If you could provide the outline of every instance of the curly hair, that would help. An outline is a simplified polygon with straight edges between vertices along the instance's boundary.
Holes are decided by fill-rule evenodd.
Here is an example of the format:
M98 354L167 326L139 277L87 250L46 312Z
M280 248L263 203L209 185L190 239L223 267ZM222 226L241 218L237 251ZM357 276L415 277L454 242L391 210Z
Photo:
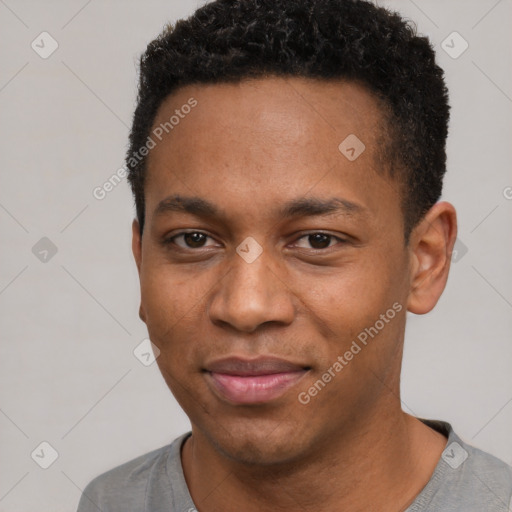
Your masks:
M412 229L441 195L443 178L446 168L445 148L449 116L448 94L443 71L435 62L435 52L428 39L422 36L398 14L364 0L216 0L198 9L191 17L166 26L163 32L149 44L140 61L140 77L138 95L126 158L128 177L134 196L137 216L142 234L145 219L144 185L147 158L133 159L133 155L145 144L160 105L169 94L186 85L239 82L246 78L262 78L270 76L297 77L327 80L341 79L360 83L380 101L386 126L379 167L385 167L400 183L406 242Z

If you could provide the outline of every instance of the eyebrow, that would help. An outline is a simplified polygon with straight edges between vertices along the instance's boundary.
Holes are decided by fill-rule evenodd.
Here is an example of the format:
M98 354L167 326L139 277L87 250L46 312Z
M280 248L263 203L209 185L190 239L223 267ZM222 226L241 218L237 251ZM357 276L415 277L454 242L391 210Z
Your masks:
M347 215L362 214L368 211L362 205L340 198L322 199L321 198L301 198L293 200L283 205L279 212L279 216L284 218L304 216L317 216L341 213Z
M322 199L321 198L299 198L290 201L281 206L277 212L277 215L282 218L317 216L336 214L338 213L348 215L361 215L367 213L367 209L361 205L341 198ZM170 212L188 213L196 216L205 218L212 217L225 217L225 212L221 211L217 206L209 201L199 197L193 197L177 195L173 195L166 198L159 202L154 212L154 216L160 216Z
M189 213L201 217L209 217L218 216L220 210L212 203L199 197L190 197L177 195L173 195L166 198L159 202L154 212L154 216L159 216L169 212L178 212Z

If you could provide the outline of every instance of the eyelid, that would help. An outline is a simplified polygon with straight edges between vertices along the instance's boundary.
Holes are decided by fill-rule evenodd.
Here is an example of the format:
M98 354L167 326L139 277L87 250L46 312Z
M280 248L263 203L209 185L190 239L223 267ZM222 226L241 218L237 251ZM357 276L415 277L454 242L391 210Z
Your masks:
M201 234L210 239L218 243L215 238L206 232L196 229L191 229L187 230L182 230L164 238L162 244L167 245L173 244L182 249L196 252L212 246L208 245L197 248L187 247L176 244L175 239L186 234L195 233ZM328 232L317 230L313 230L308 232L304 232L294 238L294 243L298 242L298 241L311 235L320 234L331 238L337 240L338 243L348 243L347 239L337 235ZM339 244L334 244L322 249L309 248L309 249L301 247L298 249L304 249L313 251L325 252Z
M207 238L211 239L218 243L214 237L207 233L201 230L195 229L190 229L188 230L182 230L173 234L169 236L165 236L162 242L166 245L174 244L181 249L195 251L209 247L211 247L207 245L199 248L184 247L175 243L175 239L181 236L188 234L197 233L203 235Z
M295 243L300 240L311 235L320 234L329 237L338 241L338 243L347 243L348 241L347 239L337 235L327 232L315 230L305 233L303 233L299 236L295 238ZM321 249L311 248L307 250L325 252L331 249L337 245L337 244L333 245L329 245L328 247ZM299 249L304 249L303 247Z

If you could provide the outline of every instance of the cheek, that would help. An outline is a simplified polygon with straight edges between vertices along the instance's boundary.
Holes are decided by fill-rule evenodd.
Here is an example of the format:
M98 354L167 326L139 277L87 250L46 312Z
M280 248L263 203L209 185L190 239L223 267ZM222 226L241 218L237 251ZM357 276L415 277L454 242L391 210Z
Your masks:
M317 276L306 281L302 275L301 293L304 302L313 313L337 334L343 332L345 337L356 335L360 330L376 321L393 303L401 298L400 288L397 277L393 273L392 266L370 257L367 263L363 261L354 262L341 269L334 269L328 274Z
M141 293L143 304L150 314L167 315L169 321L186 313L205 292L208 288L204 273L193 271L186 265L171 264L165 254L158 249L151 247L144 253L140 276L141 286Z
M325 341L316 352L320 366L319 374L334 364L340 355L343 359L343 369L330 388L331 392L341 389L361 397L369 392L367 378L377 374L381 380L385 380L387 372L395 368L397 359L397 349L400 345L404 324L403 288L400 282L402 272L398 258L391 266L382 259L371 257L367 264L360 260L349 267L332 272L330 276L316 277L307 283L303 283L304 303L308 305L306 313L316 324L314 328ZM379 385L378 379L372 384Z
M156 265L150 262L141 273L141 302L146 318L147 327L152 341L162 350L167 350L171 344L175 350L180 349L177 341L185 337L185 335L197 322L198 311L204 306L206 292L208 288L208 284L198 277L186 277L182 271L169 265Z

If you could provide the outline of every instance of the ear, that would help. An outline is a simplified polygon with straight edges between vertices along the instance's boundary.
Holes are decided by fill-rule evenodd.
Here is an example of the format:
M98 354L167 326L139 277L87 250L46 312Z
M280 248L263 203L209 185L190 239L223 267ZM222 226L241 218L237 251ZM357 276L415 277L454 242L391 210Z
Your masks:
M135 261L139 275L140 277L140 272L142 257L142 248L141 244L142 242L142 238L140 232L140 226L138 221L135 218L132 223L132 250Z
M140 233L140 226L138 221L135 218L132 224L132 250L139 276L139 281L141 275L142 253L142 237ZM146 316L142 304L142 299L139 309L139 316L142 321L146 323Z
M410 288L407 307L408 311L417 314L425 314L432 310L441 296L447 282L451 261L451 257L457 234L457 223L455 207L447 202L440 202L435 204L413 230L410 238L409 247L411 260L410 271Z

